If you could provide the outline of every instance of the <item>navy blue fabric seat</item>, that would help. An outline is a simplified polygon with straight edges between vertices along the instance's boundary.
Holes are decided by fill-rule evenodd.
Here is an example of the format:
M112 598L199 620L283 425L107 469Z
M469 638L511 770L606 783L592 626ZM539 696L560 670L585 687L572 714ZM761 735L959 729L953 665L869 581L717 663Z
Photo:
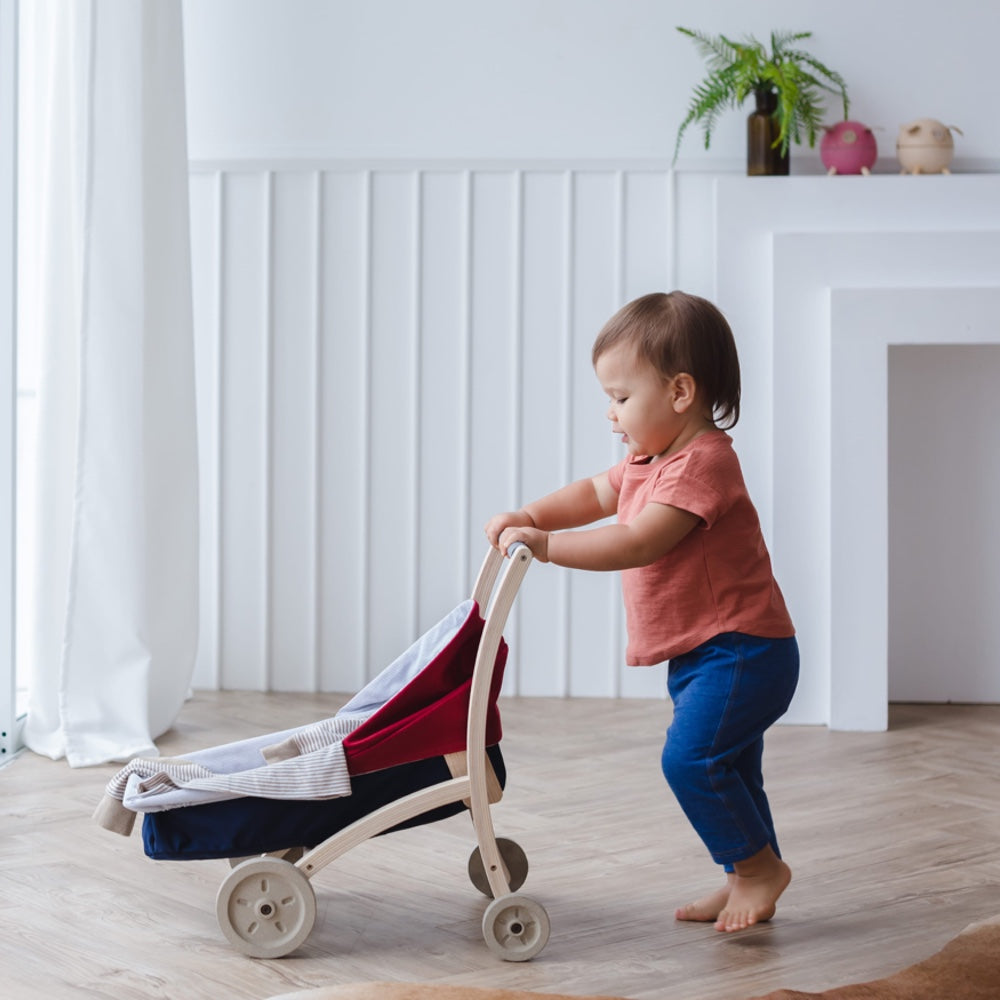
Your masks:
M146 855L157 860L197 860L247 856L298 847L311 848L373 811L410 793L448 780L451 776L444 758L439 756L351 777L352 795L322 800L281 800L246 797L144 814L142 829L143 843ZM392 829L423 825L461 812L465 807L459 802L423 814ZM486 750L502 788L506 782L506 770L498 744Z

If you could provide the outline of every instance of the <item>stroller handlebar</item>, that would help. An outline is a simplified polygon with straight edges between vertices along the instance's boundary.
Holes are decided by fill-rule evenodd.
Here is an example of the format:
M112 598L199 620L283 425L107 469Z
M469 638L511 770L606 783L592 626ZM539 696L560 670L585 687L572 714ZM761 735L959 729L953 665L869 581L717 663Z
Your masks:
M493 592L495 582L504 558L500 551L492 546L489 546L480 570L471 596L479 604L480 608L485 609ZM525 571L533 556L530 550L524 543L516 542L509 547L508 556L511 560L524 564Z

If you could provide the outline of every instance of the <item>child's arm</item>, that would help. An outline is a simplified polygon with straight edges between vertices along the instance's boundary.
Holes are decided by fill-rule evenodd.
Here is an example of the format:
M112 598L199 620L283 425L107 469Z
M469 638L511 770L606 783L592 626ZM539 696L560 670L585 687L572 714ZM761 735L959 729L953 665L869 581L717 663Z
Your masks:
M651 502L628 524L614 524L588 530L554 533L530 527L509 526L499 543L504 552L517 540L526 543L538 560L571 568L606 571L627 569L650 564L665 555L695 528L701 520L698 516L675 507Z
M581 526L614 514L617 509L617 494L609 484L607 472L592 478L579 480L527 505L520 510L495 515L486 523L485 532L493 547L499 547L499 536L505 528L539 529L546 532Z

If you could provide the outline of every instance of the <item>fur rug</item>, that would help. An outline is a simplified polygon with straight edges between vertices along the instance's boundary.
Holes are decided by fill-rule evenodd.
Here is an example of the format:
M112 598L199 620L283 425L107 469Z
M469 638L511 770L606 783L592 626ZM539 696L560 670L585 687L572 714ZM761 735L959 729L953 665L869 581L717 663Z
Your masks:
M285 994L271 1000L626 1000L622 997L569 995L436 984L423 984L375 982L364 984L354 984L313 989Z
M933 956L886 978L868 982L838 987L818 993L779 990L751 1000L998 1000L1000 996L1000 916L986 922L972 925ZM272 1000L627 1000L620 997L580 996L434 984L390 983L381 982L326 987L284 994Z
M997 1000L1000 996L1000 917L982 923L971 925L936 954L887 978L839 987L818 993L778 990L755 1000L875 1000Z

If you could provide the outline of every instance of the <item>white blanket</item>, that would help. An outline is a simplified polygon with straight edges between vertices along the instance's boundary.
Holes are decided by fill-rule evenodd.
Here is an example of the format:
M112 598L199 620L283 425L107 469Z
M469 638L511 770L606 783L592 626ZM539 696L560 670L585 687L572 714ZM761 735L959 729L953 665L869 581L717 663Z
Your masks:
M116 773L107 785L106 796L123 807L131 812L152 812L246 796L280 799L321 799L350 795L351 785L341 741L415 678L452 640L476 606L468 599L427 632L358 693L334 717L300 727L198 751L183 758L135 758ZM99 821L111 827L113 822L103 820L98 810Z

